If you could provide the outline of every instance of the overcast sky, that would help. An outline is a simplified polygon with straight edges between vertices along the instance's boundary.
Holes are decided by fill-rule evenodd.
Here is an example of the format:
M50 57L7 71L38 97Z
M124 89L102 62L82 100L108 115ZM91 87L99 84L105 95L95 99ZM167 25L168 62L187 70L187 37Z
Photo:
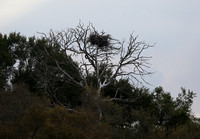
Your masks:
M153 57L150 62L152 65L151 71L157 71L146 81L151 82L152 86L145 86L152 88L159 86L163 86L165 90L171 92L172 96L175 97L181 92L180 87L193 90L197 95L193 107L193 112L200 115L200 53L200 4L200 0L0 0L0 33L9 33L15 31L27 36L37 35L37 31L47 33L51 29L60 31L59 30L69 27L75 27L80 21L87 25L90 21L99 31L103 30L117 39L128 39L130 33L134 32L135 35L139 35L139 39L143 40L147 43L152 44L156 43L156 47L149 50L147 54Z

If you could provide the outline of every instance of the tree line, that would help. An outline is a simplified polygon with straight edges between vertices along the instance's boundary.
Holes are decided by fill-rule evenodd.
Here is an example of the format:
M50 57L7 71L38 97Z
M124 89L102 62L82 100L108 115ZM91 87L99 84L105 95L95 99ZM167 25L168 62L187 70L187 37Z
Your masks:
M0 34L0 120L0 137L3 138L121 138L199 138L200 129L199 120L194 117L191 112L191 107L196 94L189 90L181 88L181 93L174 99L170 93L165 91L162 87L157 87L152 91L145 87L137 87L136 83L141 82L147 82L143 79L146 75L153 74L149 70L149 61L152 57L144 55L144 52L154 46L138 40L132 33L128 41L120 41L103 32L98 32L90 23L87 27L80 23L76 28L72 28L57 32L51 31L48 34L40 33L40 37L28 37L15 32L8 34Z

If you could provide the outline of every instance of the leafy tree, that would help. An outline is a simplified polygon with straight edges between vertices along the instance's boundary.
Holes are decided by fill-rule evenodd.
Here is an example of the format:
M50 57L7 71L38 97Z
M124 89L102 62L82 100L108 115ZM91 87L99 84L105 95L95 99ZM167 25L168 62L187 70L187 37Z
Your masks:
M11 81L13 85L14 84L20 84L22 83L28 85L30 90L33 91L37 90L36 89L36 81L33 77L32 75L34 71L35 65L35 57L33 57L32 53L33 53L35 45L35 38L33 37L27 38L23 36L19 36L21 37L23 41L17 43L14 47L14 53L16 62L12 75L13 76Z
M185 125L186 123L190 121L190 117L191 117L190 111L191 105L193 101L192 101L195 96L195 94L191 91L189 90L187 93L185 89L182 89L182 94L181 92L175 100L173 100L173 99L169 93L164 92L163 88L161 87L159 87L155 89L154 94L154 101L155 105L154 110L155 108L155 114L157 115L158 119L158 120L157 124L162 126L165 130L168 130L170 128L176 128L181 125Z
M34 71L32 75L37 81L37 88L41 89L49 96L52 101L52 103L56 103L62 105L69 106L80 105L81 101L81 96L82 88L71 82L71 79L70 79L62 72L56 68L56 63L54 60L55 57L60 63L60 67L69 73L74 79L79 80L80 80L79 73L78 75L76 71L73 66L78 65L78 64L73 61L70 57L70 56L65 55L64 51L61 50L59 45L55 45L49 44L47 40L43 38L38 40L35 43L35 47L33 53L34 60L35 62Z
M192 107L194 97L196 97L196 94L192 91L190 90L186 91L186 89L182 88L181 87L182 93L179 93L177 98L176 99L176 103L177 107L186 112L186 113L190 113L191 111L191 105Z
M0 34L0 88L4 87L6 84L8 80L10 73L11 70L14 63L14 61L12 53L12 48L10 44L9 45L9 41L7 35L4 35Z
M51 46L44 38L38 39L34 37L27 38L19 33L12 33L7 36L1 36L1 41L0 39L2 49L1 54L2 52L1 64L2 62L1 71L1 87L5 86L5 85L10 79L13 85L22 83L29 86L30 91L39 93L44 92L51 98L52 102L59 104L72 106L76 105L80 105L81 101L81 95L82 89L71 83L70 80L59 71L54 68L56 64L54 60L45 52L47 50L57 58L59 62L64 62L67 64L60 66L64 69L69 72L70 75L77 80L80 80L78 75L72 66L69 65L73 63L77 65L71 58L66 56L63 51L60 50L58 45L56 46Z
M98 33L92 25L85 27L81 23L74 29L70 29L66 31L56 33L51 31L49 35L45 35L40 38L31 37L27 38L19 33L10 33L9 36L0 34L0 60L1 64L0 71L0 138L121 138L189 138L198 138L200 129L197 119L194 119L191 113L191 108L195 95L192 91L181 88L182 92L174 99L169 92L164 91L163 87L158 87L151 91L144 87L137 87L131 83L131 77L139 81L146 75L151 73L146 71L147 61L151 57L146 57L141 54L146 50L151 47L143 42L138 42L136 37L131 35L126 48L126 43L114 39L109 35L103 32ZM11 81L13 88L2 89L10 79ZM131 71L126 68L131 66Z

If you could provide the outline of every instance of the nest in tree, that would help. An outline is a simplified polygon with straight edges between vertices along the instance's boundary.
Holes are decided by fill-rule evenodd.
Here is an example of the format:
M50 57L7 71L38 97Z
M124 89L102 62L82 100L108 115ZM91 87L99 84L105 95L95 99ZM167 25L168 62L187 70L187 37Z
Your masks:
M88 43L89 42L93 45L97 45L99 48L108 47L110 43L110 35L100 35L96 33L97 34L91 34L88 39Z

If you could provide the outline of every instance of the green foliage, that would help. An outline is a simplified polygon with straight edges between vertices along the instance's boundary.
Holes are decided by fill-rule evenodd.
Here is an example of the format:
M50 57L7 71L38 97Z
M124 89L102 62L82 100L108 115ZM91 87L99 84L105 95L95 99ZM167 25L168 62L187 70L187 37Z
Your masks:
M85 90L73 83L72 79L69 79L58 67L56 62L59 62L62 69L71 75L76 81L80 82L81 78L77 70L79 63L74 62L70 56L67 56L58 43L53 43L44 38L37 39L34 37L27 38L19 33L12 33L5 35L0 34L0 122L0 138L88 138L114 138L118 139L139 138L143 139L148 138L152 139L157 138L199 138L200 128L199 119L195 120L191 114L191 107L196 94L189 90L181 88L182 92L174 99L169 92L164 91L163 87L158 87L152 92L148 89L144 87L138 88L131 84L128 79L114 79L111 84L102 89L101 96L97 95L98 81L96 76L92 72L87 78L88 86ZM112 69L106 69L105 63L100 66L99 74L106 70L101 78L103 80L112 76ZM5 89L8 80L11 80L13 86Z
M44 38L36 41L36 45L32 54L35 60L34 73L33 71L32 75L37 81L36 86L39 88L49 96L52 101L52 103L61 104L67 106L73 106L80 105L81 103L81 98L82 88L81 88L73 83L64 73L57 68L54 58L60 63L60 67L64 70L68 72L74 79L79 80L80 80L80 77L75 68L73 68L72 64L77 65L70 57L65 55L63 51L59 49L61 48L56 45L48 44L46 40Z
M133 91L132 91L134 87L130 84L128 79L121 79L118 81L116 80L111 83L113 84L108 85L104 90L103 88L104 96L112 98L116 97L117 98L129 98L133 95Z
M186 89L182 88L181 87L182 93L179 93L177 98L176 99L176 103L177 107L178 107L182 110L188 113L190 113L192 104L193 104L193 100L196 96L195 92L194 94L193 91L188 90L188 91L187 93Z
M9 43L7 35L4 35L0 34L0 88L4 87L6 85L8 78L8 77L10 74L10 72L14 63L13 57L12 54L12 48L10 44Z
M45 38L37 39L34 37L27 38L19 33L10 33L8 37L5 34L4 36L0 34L0 44L1 49L0 54L0 64L1 62L0 71L0 87L3 88L10 79L13 84L20 84L22 83L27 85L32 92L42 93L48 95L52 102L53 103L60 104L68 106L75 106L81 104L81 97L82 89L71 82L71 80L66 77L62 72L55 68L56 64L53 57L63 64L60 66L65 70L72 75L71 76L77 80L79 80L79 75L76 70L72 65L78 65L69 57L71 56L66 56L64 51L61 51L59 44L52 44L48 42ZM46 50L48 53L47 55Z

